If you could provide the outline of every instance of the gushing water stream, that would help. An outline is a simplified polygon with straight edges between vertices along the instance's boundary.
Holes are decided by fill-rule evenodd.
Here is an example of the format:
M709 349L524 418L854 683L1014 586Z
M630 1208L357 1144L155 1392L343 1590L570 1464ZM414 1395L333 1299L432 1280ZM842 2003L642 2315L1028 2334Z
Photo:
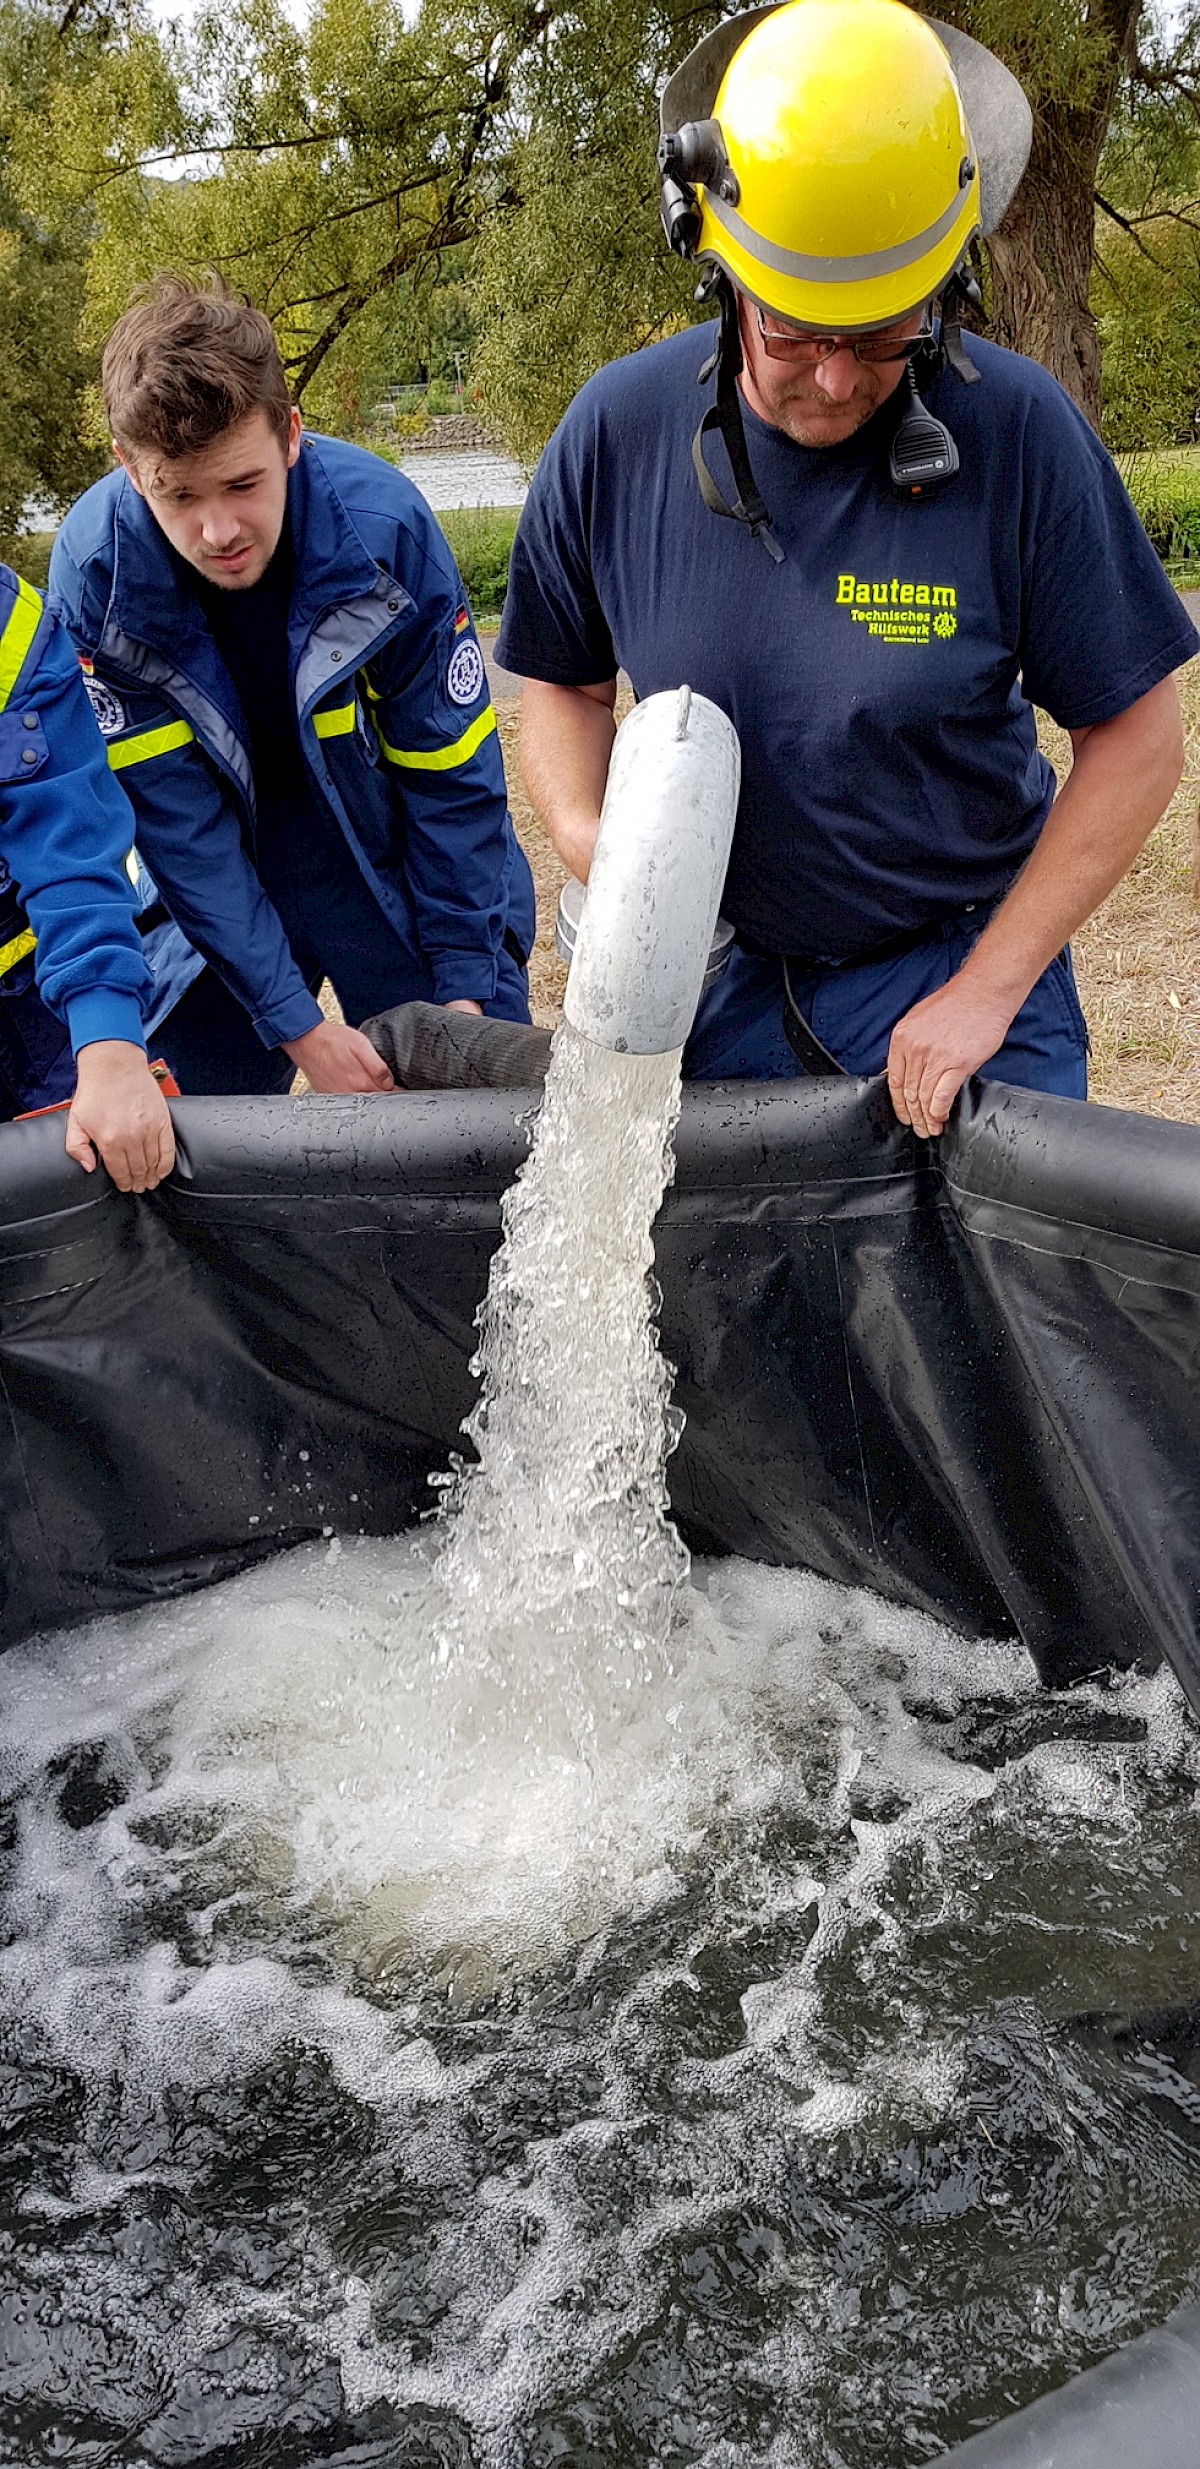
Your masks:
M0 2461L210 2469L553 2469L910 2469L1162 2315L1200 2279L1200 1818L1196 1735L1168 1676L1050 1696L1015 1645L969 1646L922 1618L798 1573L688 1563L667 1516L668 1381L649 1313L650 1227L668 1169L674 1069L605 1055L561 1037L532 1160L511 1196L482 1331L476 1466L453 1475L440 1514L415 1538L313 1545L187 1601L33 1643L0 1669Z
M659 1353L651 1310L652 1228L669 1175L679 1102L679 1055L629 1056L596 1046L564 1024L557 1036L530 1157L503 1204L504 1242L494 1262L475 1364L482 1398L466 1427L478 1460L462 1465L446 1496L447 1531L436 1569L446 1606L438 1624L438 1656L471 1664L489 1690L489 1720L519 1722L585 1751L628 1696L669 1670L669 1632L689 1562L667 1511L666 1459L675 1436L668 1369Z

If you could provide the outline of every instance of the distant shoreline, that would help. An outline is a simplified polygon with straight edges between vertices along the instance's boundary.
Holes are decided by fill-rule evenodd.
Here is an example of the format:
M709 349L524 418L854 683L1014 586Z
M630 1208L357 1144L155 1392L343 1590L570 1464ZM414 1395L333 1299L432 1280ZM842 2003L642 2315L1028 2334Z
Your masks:
M390 432L389 442L405 454L447 452L462 450L487 451L503 457L506 452L502 443L479 418L472 414L429 415L426 426L413 435L403 434L398 426Z

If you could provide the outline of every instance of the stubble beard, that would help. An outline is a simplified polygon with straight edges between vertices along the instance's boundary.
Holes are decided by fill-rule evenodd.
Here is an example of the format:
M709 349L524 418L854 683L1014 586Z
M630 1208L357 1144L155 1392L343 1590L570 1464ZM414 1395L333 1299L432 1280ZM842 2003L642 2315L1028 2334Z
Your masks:
M227 593L232 594L249 589L263 579L269 559L252 558L245 572L233 573L222 569L215 561L205 558L192 561L196 569L207 582Z
M805 447L817 448L844 443L865 425L879 407L881 397L878 388L873 385L864 390L861 400L857 394L845 403L830 407L817 390L803 396L790 396L772 409L772 419L793 441Z

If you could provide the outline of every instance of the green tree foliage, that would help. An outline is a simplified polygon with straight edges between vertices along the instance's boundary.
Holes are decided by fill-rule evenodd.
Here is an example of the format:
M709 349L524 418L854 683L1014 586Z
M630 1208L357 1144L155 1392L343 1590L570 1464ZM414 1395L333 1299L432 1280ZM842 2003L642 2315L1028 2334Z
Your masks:
M999 340L1044 362L1095 422L1100 408L1100 348L1089 292L1094 242L1094 195L1098 163L1133 64L1141 0L955 0L950 13L955 22L990 46L1018 75L1033 107L1034 127L1031 160L1015 200L985 250L992 329Z
M86 176L77 178L71 123L82 126L92 110L110 131L162 56L133 9L90 6L86 0L55 10L23 0L4 0L0 8L0 543L8 555L29 500L58 511L102 469L102 458L88 434L87 399L94 364L79 338L85 298L87 259L94 230L95 130L88 133ZM73 98L65 120L59 109L63 97Z
M646 0L583 0L548 14L543 36L522 63L518 86L522 131L514 147L505 188L475 254L476 309L481 337L476 363L484 398L517 454L532 462L577 389L605 360L679 327L695 315L696 274L668 255L659 226L656 160L659 88L672 67L725 13L718 7L646 5Z
M522 71L527 131L514 156L508 212L491 222L477 259L484 387L521 452L533 453L580 380L606 356L693 314L689 270L669 263L657 234L656 92L667 70L725 11L655 5L653 0L582 1L554 17L540 50ZM1018 73L1035 109L1035 143L1027 181L986 255L989 307L998 337L1043 358L1094 417L1099 404L1099 352L1088 293L1093 241L1093 192L1099 155L1130 72L1136 0L940 0L938 11L994 49Z
M312 416L353 431L385 382L427 362L435 343L453 361L457 333L471 334L460 261L500 183L512 136L508 102L512 61L529 38L529 12L454 15L428 0L417 20L396 0L319 0L302 31L274 0L211 1L175 57L187 125L175 148L187 161L186 177L164 180L152 154L129 160L97 195L98 230L89 271L88 331L103 332L139 283L164 266L196 273L215 266L266 309L275 324L297 397Z
M1101 165L1094 296L1103 344L1104 434L1116 450L1195 442L1200 421L1200 121L1194 77L1194 54L1199 36L1184 29L1172 61L1164 66L1145 61L1114 127Z
M132 0L0 0L0 102L7 144L0 196L0 313L15 340L0 387L0 516L33 487L66 494L89 469L78 413L88 358L137 285L165 266L198 273L216 265L272 315L297 395L311 418L354 434L388 385L450 374L468 352L490 410L520 454L531 460L581 382L603 361L695 317L695 273L667 256L657 222L657 93L667 72L724 11L696 0L419 0L317 0L303 28L274 0L209 0L190 30L160 40ZM986 285L994 332L1043 359L1096 417L1100 387L1098 336L1090 302L1096 183L1107 197L1102 314L1124 422L1144 422L1135 377L1172 437L1190 421L1195 244L1190 209L1198 125L1191 78L1200 0L1186 0L1162 29L1138 20L1136 0L939 0L958 20L1012 63L1034 102L1036 131L1031 172L987 254ZM1139 376L1135 335L1154 330ZM21 440L29 448L24 480L13 459Z

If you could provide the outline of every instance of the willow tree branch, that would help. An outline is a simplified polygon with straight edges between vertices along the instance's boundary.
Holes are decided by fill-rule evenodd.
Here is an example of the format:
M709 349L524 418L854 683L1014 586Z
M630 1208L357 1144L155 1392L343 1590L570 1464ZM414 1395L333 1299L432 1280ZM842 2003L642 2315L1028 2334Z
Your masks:
M1159 273L1168 271L1142 238L1134 222L1120 212L1097 189L1094 193L1095 202L1101 211L1131 239L1140 252Z
M391 287L431 245L448 246L471 235L465 227L457 232L444 229L426 239L406 243L364 282L346 291L335 313L316 340L299 361L287 363L292 380L295 397L299 399L338 340L359 313L378 293Z

